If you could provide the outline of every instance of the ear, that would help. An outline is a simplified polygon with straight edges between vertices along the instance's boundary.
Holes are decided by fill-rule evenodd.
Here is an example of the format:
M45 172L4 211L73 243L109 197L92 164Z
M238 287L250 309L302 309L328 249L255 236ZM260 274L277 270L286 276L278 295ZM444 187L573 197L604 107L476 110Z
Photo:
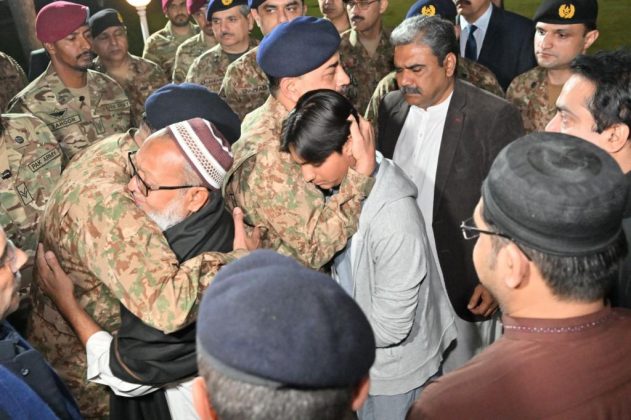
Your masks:
M349 135L349 136L347 140L344 144L342 148L342 154L346 157L352 157L353 155L352 150L353 140L352 135Z
M209 396L205 381L203 377L197 377L193 380L192 387L192 395L194 408L199 416L200 420L216 420L216 414L213 409L209 399Z
M380 14L384 14L387 9L389 2L388 4L388 0L380 0L379 7L379 12Z
M451 78L455 75L457 63L457 58L455 54L453 53L448 53L445 58L443 62L443 66L445 69L446 76Z
M585 37L584 44L583 53L585 53L598 38L599 36L599 31L597 30L593 30L584 35L584 39Z
M506 286L510 289L516 289L520 286L523 285L529 274L530 266L528 259L520 249L513 243L509 243L508 245L502 248L504 255L504 259L503 263L506 274L503 279Z
M291 77L285 77L280 80L279 93L288 99L295 105L298 101L302 95L302 91L299 87L297 82L299 78Z
M56 49L53 43L44 42L43 45L43 46L48 53L48 54L52 56L53 55L56 53Z
M248 33L250 33L253 29L254 23L254 19L252 14L250 13L246 18L248 22Z
M308 11L308 6L304 0L303 1L303 16L306 16Z
M370 379L367 374L360 382L357 386L354 393L352 403L352 410L356 412L361 408L366 399L367 399L370 387Z
M607 151L611 154L616 153L623 149L629 140L630 136L630 129L628 125L621 123L617 123L606 129L602 134L606 136L607 140L605 147Z
M252 17L253 17L254 21L256 21L258 27L261 28L260 17L256 8L252 8L250 12Z
M200 210L206 203L209 199L211 194L209 190L205 188L201 187L193 187L195 188L190 188L187 194L188 203L186 207L189 213L194 213Z

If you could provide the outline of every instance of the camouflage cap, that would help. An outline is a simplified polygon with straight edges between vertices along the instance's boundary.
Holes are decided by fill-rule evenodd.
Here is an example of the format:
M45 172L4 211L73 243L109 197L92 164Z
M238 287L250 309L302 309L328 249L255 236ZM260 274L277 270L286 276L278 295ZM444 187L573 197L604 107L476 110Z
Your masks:
M328 275L306 268L293 259L270 250L258 250L229 264L220 270L204 294L197 319L197 332L198 354L219 372L237 380L277 389L283 387L310 389L337 388L356 386L362 378L366 377L375 358L375 341L371 326L358 304Z
M457 11L453 0L419 0L411 6L406 15L406 19L417 15L432 16L437 15L447 20L454 22L457 15Z
M123 27L124 25L122 17L120 13L116 10L111 8L107 8L100 11L94 14L89 18L88 22L92 36L96 37L105 30L113 26Z
M209 22L212 17L212 13L219 11L227 10L234 7L244 5L248 5L248 0L211 0L209 3L206 17Z
M329 20L307 16L300 16L288 22L282 23L277 26L263 38L257 50L257 63L266 74L273 77L295 77L303 75L317 68L323 64L337 52L341 41L338 31Z
M49 43L55 42L67 36L80 27L87 24L89 13L89 8L85 6L70 2L64 1L56 1L43 7L37 15L35 24L36 34L37 38L42 42Z
M559 24L574 24L578 23L591 24L595 24L597 19L598 11L598 5L597 0L544 0L535 13L533 20L536 22L541 22Z

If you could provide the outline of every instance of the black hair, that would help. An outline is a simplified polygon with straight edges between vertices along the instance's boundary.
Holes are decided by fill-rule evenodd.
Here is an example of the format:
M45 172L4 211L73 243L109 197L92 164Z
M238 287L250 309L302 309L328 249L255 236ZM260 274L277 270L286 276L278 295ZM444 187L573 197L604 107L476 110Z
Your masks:
M390 42L393 47L412 44L420 44L428 46L437 58L439 64L442 68L445 59L449 53L454 54L457 58L459 54L459 45L455 34L453 22L444 19L439 16L429 16L419 15L406 19L393 30L390 36Z
M281 150L289 153L290 145L296 154L308 163L317 165L322 163L334 152L340 153L350 134L351 123L348 119L351 114L359 122L358 113L348 99L335 91L326 89L320 89L305 93L298 101L296 106L283 123Z
M631 128L631 49L626 48L613 51L601 51L591 55L579 55L572 61L571 66L573 73L580 75L593 83L596 88L595 93L588 103L588 107L596 122L596 131L600 133L613 125L621 123Z

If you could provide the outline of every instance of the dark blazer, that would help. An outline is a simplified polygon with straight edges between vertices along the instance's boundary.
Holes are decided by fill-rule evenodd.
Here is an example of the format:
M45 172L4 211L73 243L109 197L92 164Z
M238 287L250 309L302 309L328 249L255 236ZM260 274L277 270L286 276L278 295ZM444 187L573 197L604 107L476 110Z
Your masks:
M520 15L493 6L493 10L481 50L477 61L493 71L502 87L505 91L515 77L537 65L534 53L534 41L535 25L533 21Z
M432 224L438 256L450 300L457 314L463 319L470 321L479 320L466 308L478 280L472 261L472 252L475 241L468 241L464 239L459 228L460 222L471 217L481 195L480 189L494 159L503 147L523 134L523 125L519 111L511 104L500 98L463 81L457 80L448 110L439 152L435 189ZM394 91L385 96L379 110L378 148L386 158L392 158L399 135L410 108L400 91Z

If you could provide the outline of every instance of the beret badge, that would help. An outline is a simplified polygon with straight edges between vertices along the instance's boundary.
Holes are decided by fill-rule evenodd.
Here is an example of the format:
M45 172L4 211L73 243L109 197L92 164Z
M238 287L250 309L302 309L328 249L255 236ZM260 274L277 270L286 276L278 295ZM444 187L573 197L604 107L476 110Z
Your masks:
M221 0L221 1L224 6L228 6L233 3L233 0Z
M574 17L575 11L575 6L572 4L562 4L559 8L559 17L565 19L571 19Z
M423 6L421 10L421 15L428 16L432 16L436 15L436 9L434 5L426 5L428 6Z

